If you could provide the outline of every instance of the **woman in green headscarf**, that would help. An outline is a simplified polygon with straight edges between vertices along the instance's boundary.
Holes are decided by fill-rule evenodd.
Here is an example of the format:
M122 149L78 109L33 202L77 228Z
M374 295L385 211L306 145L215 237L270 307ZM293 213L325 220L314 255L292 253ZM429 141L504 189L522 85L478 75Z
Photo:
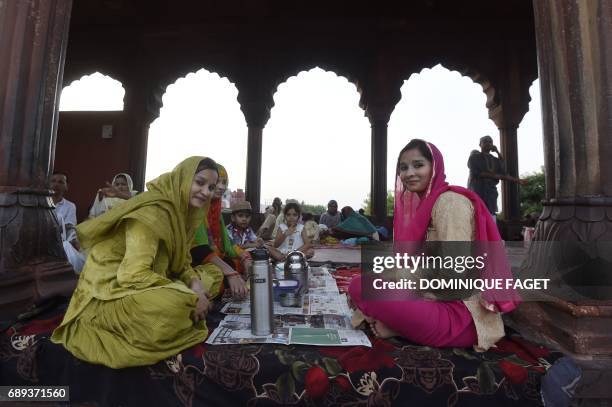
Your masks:
M216 270L224 275L232 295L236 298L241 299L246 297L248 290L243 277L250 266L251 258L248 252L244 250L238 245L231 243L222 215L222 198L227 188L229 180L227 171L222 165L217 163L217 168L219 176L215 191L211 199L210 208L205 220L196 231L195 246L192 250L192 255L195 261L207 268L199 275L203 280L209 278L207 273L212 270ZM224 287L219 284L220 290Z
M379 236L376 227L364 216L354 211L349 205L341 209L341 215L342 221L332 229L332 232L335 237L342 239L346 239L356 237L368 237L379 241Z
M204 319L208 310L207 287L198 277L191 265L190 251L197 226L201 224L206 215L218 176L215 161L202 157L191 157L178 164L172 172L164 174L147 184L148 190L100 216L78 226L77 231L82 246L90 251L62 324L53 332L52 341L61 344L76 357L88 362L116 368L153 364L205 340L208 331Z

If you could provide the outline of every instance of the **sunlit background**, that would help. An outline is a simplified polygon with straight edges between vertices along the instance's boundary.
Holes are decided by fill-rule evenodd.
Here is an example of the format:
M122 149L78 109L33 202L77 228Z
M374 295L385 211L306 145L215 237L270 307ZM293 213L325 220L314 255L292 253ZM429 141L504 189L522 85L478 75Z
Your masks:
M336 199L340 206L362 207L370 189L370 124L358 104L359 95L354 84L334 73L315 68L292 77L279 86L274 97L275 105L263 134L262 204L270 204L274 196L297 199L309 204L326 204L329 199ZM187 156L196 155L210 156L228 169L231 190L244 189L246 173L247 126L237 100L238 89L227 79L203 69L179 79L167 88L159 117L150 126L145 179L150 180L167 171ZM401 87L402 98L392 114L388 128L388 171L387 188L392 190L394 183L394 170L398 152L412 138L421 138L435 143L444 155L447 177L450 183L465 186L468 178L467 160L471 150L478 149L478 139L488 133L499 147L499 133L495 125L488 117L486 98L481 86L439 65L411 76ZM125 91L120 82L98 72L74 82L62 90L60 110L122 110ZM537 79L531 86L529 111L518 128L519 174L526 174L541 170L543 163L542 131L539 84Z

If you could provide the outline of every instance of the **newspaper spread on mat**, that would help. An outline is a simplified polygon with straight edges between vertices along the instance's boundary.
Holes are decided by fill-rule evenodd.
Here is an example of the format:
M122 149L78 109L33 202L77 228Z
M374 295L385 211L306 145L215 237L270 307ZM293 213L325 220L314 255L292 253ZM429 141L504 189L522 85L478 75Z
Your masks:
M340 295L334 279L325 268L312 268L309 278L309 294L305 296L301 307L283 307L274 302L275 326L275 332L267 336L256 336L251 333L250 312L250 301L228 303L220 311L227 314L216 329L212 332L206 342L211 345L261 343L318 345L323 346L371 346L369 339L362 331L353 329L351 325L351 312L348 306L346 296Z
M308 294L303 296L303 301L301 307L282 307L279 302L274 302L273 311L274 315L323 315L327 314L338 315L352 315L347 303L346 295L334 294ZM246 300L242 302L231 302L226 304L221 310L222 313L227 314L250 315L250 301Z

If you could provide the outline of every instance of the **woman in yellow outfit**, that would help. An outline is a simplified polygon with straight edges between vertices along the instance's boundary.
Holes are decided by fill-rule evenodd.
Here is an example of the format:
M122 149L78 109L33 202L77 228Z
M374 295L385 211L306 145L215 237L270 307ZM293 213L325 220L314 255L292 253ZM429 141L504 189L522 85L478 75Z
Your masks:
M215 161L202 157L190 157L165 174L147 184L148 191L133 198L111 211L78 226L77 230L82 246L90 252L63 321L53 334L52 341L61 344L76 357L88 362L118 368L153 364L205 340L208 331L204 320L209 306L207 292L213 292L222 279L221 272L198 273L192 268L190 252L196 229L205 219L218 176ZM202 281L197 274L205 276Z

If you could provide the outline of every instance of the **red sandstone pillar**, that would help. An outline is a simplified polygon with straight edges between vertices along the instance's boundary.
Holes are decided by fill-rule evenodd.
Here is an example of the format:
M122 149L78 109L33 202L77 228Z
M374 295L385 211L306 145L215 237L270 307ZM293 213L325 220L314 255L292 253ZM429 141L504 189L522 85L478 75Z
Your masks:
M572 298L558 296L549 302L525 303L513 317L523 329L530 328L569 351L592 359L598 355L606 355L608 374L612 371L609 357L612 353L612 271L609 266L609 250L612 237L612 120L612 0L534 0L543 119L545 155L546 197L543 213L537 226L527 265L535 265L543 277L557 278L571 288ZM602 381L598 391L593 383L590 392L601 391L612 397L609 384Z
M60 237L59 226L53 212L47 180L53 164L59 100L68 34L72 0L14 0L0 2L0 316L13 315L32 303L60 294L70 294L76 281L73 270L66 261Z

